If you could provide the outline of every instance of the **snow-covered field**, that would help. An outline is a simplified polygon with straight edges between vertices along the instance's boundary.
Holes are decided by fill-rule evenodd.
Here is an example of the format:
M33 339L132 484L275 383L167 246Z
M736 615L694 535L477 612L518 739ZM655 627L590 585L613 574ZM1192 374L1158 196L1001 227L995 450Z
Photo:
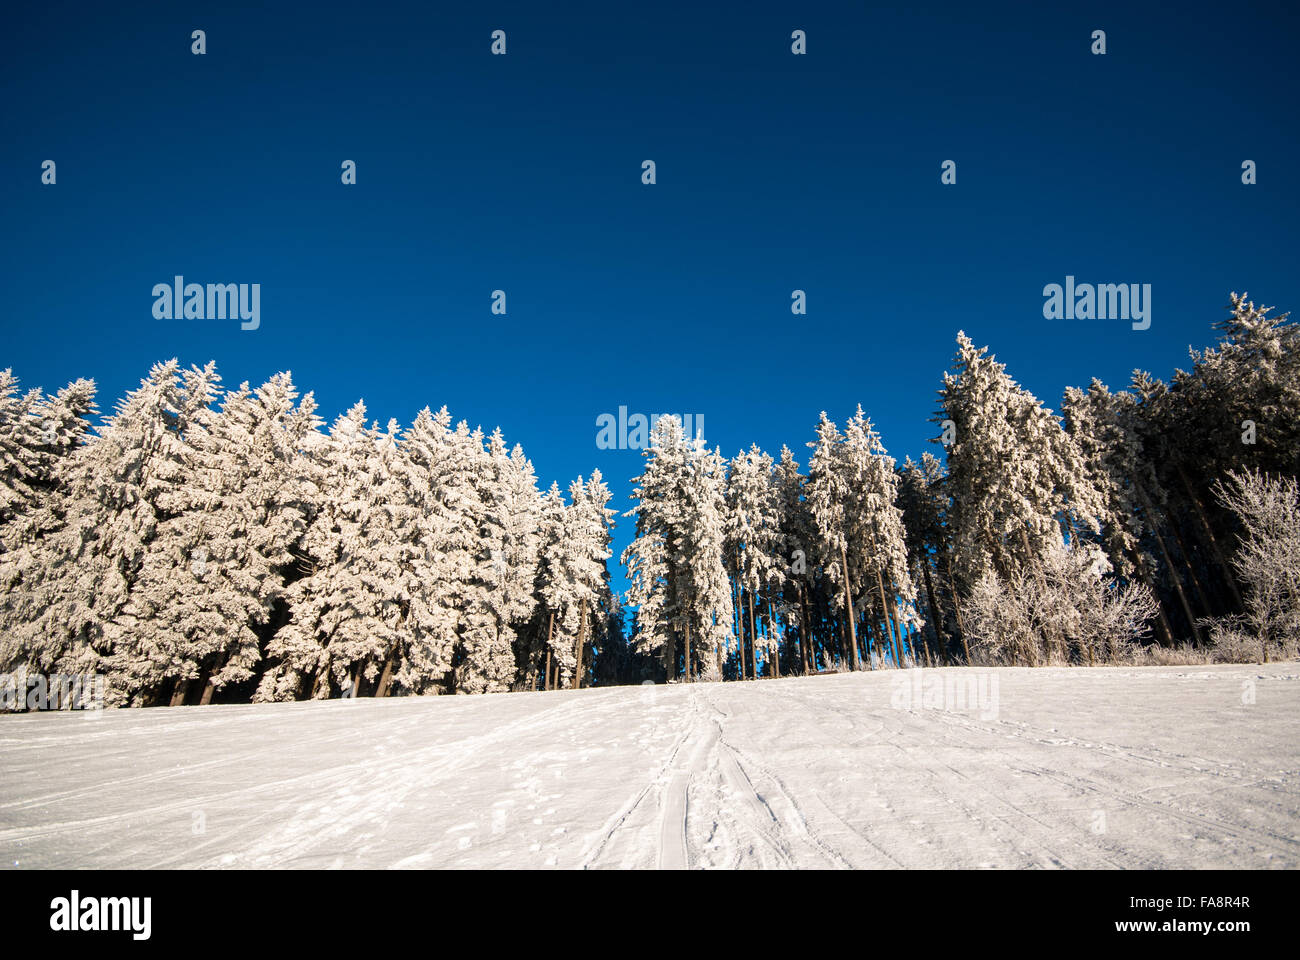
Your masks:
M0 852L9 868L101 867L1292 867L1300 865L1300 663L1262 666L881 672L739 683L633 687L508 695L198 707L0 717ZM972 677L983 683L979 700L963 709L937 709L935 679Z

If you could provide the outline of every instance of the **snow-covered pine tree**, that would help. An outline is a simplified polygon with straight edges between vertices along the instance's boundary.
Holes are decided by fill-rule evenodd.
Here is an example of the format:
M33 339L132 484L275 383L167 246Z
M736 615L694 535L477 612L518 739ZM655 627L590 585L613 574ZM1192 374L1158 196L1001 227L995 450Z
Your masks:
M511 689L517 670L514 648L512 581L508 554L512 535L511 495L510 491L512 466L500 430L493 431L485 450L481 430L470 433L471 443L463 448L470 470L471 485L475 493L477 536L473 553L471 578L463 595L462 624L454 672L455 691L459 693L479 693L505 691Z
M727 480L725 517L726 553L735 576L743 608L737 611L737 621L747 622L750 641L748 667L751 676L757 677L757 648L764 647L765 672L771 674L774 668L773 658L778 655L775 640L770 634L760 638L755 610L771 600L783 579L785 563L781 554L782 540L780 505L777 488L772 475L773 459L754 444L748 452L741 452L731 460ZM742 644L739 661L739 673L743 676L745 668L745 652Z
M987 354L987 348L976 349L966 334L959 332L955 374L945 374L937 420L952 420L956 437L948 449L948 482L952 505L950 516L958 590L967 589L991 569L1006 577L1012 571L1035 563L1063 538L1061 523L1098 533L1097 516L1102 512L1100 498L1090 482L1084 459L1073 439L1062 429L1060 419L1008 376L1003 365Z
M897 506L897 479L894 460L888 455L878 434L859 406L844 430L844 452L847 468L851 471L854 499L850 513L851 518L849 563L869 570L876 589L866 602L880 610L881 618L872 620L879 651L892 650L890 658L896 666L905 665L911 655L907 643L907 635L922 622L915 610L916 592L910 576L901 511Z
M723 650L731 634L734 612L730 582L725 564L726 518L726 461L718 450L707 451L701 437L689 442L688 472L683 488L685 494L682 516L684 525L678 534L676 552L683 562L679 573L683 651L689 653L688 680L700 675L707 680L721 681Z
M436 693L446 690L460 627L460 598L470 585L477 532L477 507L469 508L465 502L478 503L468 470L457 469L461 458L446 406L435 414L425 407L402 438L401 454L396 464L406 505L400 519L399 538L409 549L406 589L408 606L397 648L381 673L375 695L386 696L393 685L408 693Z
M815 522L824 561L822 569L825 576L835 588L832 603L838 611L843 644L851 670L857 670L858 657L855 608L855 598L860 609L860 596L866 592L863 569L850 566L848 558L849 541L855 526L853 476L844 451L844 439L837 425L822 411L816 428L817 440L808 443L814 449L809 465L809 478L805 488L808 505Z
M90 442L75 451L68 462L57 509L60 525L20 551L8 605L10 656L37 671L71 674L108 673L106 697L110 704L153 702L160 690L132 688L123 678L145 672L144 666L131 661L149 654L131 645L136 613L130 606L132 589L166 506L166 497L183 460L183 434L191 417L211 400L217 378L213 366L186 371L183 385L177 360L156 364L140 387L118 403Z
M1143 543L1149 530L1165 549L1147 491L1158 484L1142 453L1140 438L1127 426L1138 414L1133 396L1125 392L1114 394L1099 380L1094 379L1087 391L1067 387L1062 407L1066 428L1078 445L1093 484L1101 498L1101 540L1113 569L1121 581L1137 579L1155 594L1155 564ZM1172 628L1162 605L1157 604L1157 629L1160 642L1170 646L1173 637Z
M626 515L636 517L636 538L623 554L631 583L628 603L637 607L634 645L640 653L658 655L670 681L679 677L679 654L686 654L689 631L690 655L687 676L695 676L701 663L717 671L722 645L731 631L733 611L723 553L725 498L725 462L717 452L710 453L699 438L687 440L677 417L659 417L651 430L643 473L634 480L637 506Z
M95 386L92 380L80 379L69 384L52 396L45 396L38 388L18 395L18 382L9 369L0 372L0 556L21 544L33 541L57 525L57 516L50 514L56 507L56 493L63 481L68 457L81 446L90 427L89 418L98 412L94 406Z
M678 676L677 621L681 615L678 582L679 561L675 554L678 530L682 527L683 497L682 488L687 471L688 446L683 436L680 422L672 417L661 417L653 426L643 453L645 463L642 474L632 480L635 485L632 496L637 505L624 515L635 518L635 538L621 556L629 581L628 604L636 608L633 645L641 654L657 656L663 665L668 679L673 682Z
M542 497L538 527L539 549L534 591L537 602L538 622L531 669L543 673L542 686L544 690L558 689L560 676L574 645L566 640L563 629L565 614L574 604L570 591L565 552L567 507L558 485L554 482ZM574 666L570 666L568 673L572 675ZM561 629L557 633L557 620Z
M0 370L0 550L7 537L7 529L13 521L33 508L37 500L37 487L40 471L41 430L37 415L43 393L37 388L18 394L18 382L10 369Z
M944 485L944 472L939 460L926 451L918 464L909 457L898 471L898 505L902 512L908 551L912 566L920 575L930 619L926 633L927 641L933 644L932 661L949 663L948 641L949 633L945 626L945 618L941 611L953 605L951 595L946 602L939 592L945 584L944 561L949 554L944 519L948 506Z
M365 403L359 402L332 424L327 442L315 445L310 481L316 488L316 512L300 543L307 574L287 587L290 620L274 635L267 652L279 662L261 678L257 699L293 699L304 693L314 698L327 698L334 690L355 696L364 682L373 682L398 644L406 598L405 561L410 550L401 538L402 523L397 511L404 498L396 465L398 425L391 420L385 431L366 423Z
M500 465L506 527L502 556L504 564L505 614L515 637L517 670L527 670L529 646L533 639L530 634L534 630L537 603L533 588L537 573L541 541L539 529L542 503L533 464L525 455L521 445L517 444L510 451L508 462Z
M160 686L170 680L174 706L194 695L204 705L222 688L250 680L261 662L261 645L277 603L282 600L293 549L311 518L310 492L303 483L300 455L308 434L316 430L315 400L310 394L297 403L298 394L288 373L279 373L253 392L246 382L223 396L220 411L201 409L185 433L185 460L166 497L167 507L131 595L137 625L133 645L161 654L135 658L132 662L145 672L128 680L132 687Z
M774 492L779 520L779 553L782 576L782 607L786 610L785 623L797 623L801 667L805 675L817 671L817 640L813 629L815 621L812 614L819 552L816 548L815 521L804 498L804 487L807 479L800 471L800 466L788 446L783 445L773 475Z
M45 537L59 529L64 515L68 472L74 453L80 449L90 428L89 417L98 412L94 406L95 382L79 378L53 395L33 400L33 392L16 397L17 382L8 370L0 373L0 464L0 560L0 671L28 663L28 653L19 638L31 617L39 613L25 599L24 569L30 577L42 573L35 567L34 550L42 550Z
M92 428L91 419L99 412L95 404L96 386L94 381L82 378L72 382L51 396L43 397L35 409L39 438L37 474L34 484L37 496L33 507L9 526L10 543L33 542L58 526L61 520L58 510L72 455L85 444Z
M608 576L606 561L611 555L610 544L614 513L608 506L611 495L599 472L595 470L585 484L580 476L570 487L571 504L567 512L565 528L565 571L570 608L577 602L578 633L575 645L575 671L573 685L580 688L592 664L585 651L595 634L603 628L604 606L608 592Z

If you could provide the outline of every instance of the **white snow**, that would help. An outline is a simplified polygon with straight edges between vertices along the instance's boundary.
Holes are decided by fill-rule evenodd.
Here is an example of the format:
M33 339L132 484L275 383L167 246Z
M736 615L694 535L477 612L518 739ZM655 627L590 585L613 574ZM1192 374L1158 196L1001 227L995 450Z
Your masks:
M895 707L906 670L734 683L630 687L486 696L342 700L0 717L0 853L9 868L298 867L1103 867L1297 867L1300 863L1300 663L1259 666L924 671L922 678L979 675L998 698L970 711Z

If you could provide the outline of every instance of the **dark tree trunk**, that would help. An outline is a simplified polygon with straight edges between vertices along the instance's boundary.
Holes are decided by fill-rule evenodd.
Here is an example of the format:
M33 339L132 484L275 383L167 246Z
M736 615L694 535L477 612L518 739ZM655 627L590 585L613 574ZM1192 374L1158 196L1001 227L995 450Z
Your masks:
M548 618L548 627L546 643L546 656L545 667L544 690L552 690L551 681L552 645L554 618L554 611L550 611Z
M687 683L693 682L692 656L690 633L690 622L688 616L684 621L684 643L685 665L685 678Z
M169 706L179 706L184 704L190 685L190 680L185 678L178 678L173 689L172 695L170 699Z
M1163 537L1160 532L1158 520L1152 505L1141 486L1135 483L1134 489L1142 503L1151 530L1157 542L1158 547L1164 560L1176 593L1178 597L1191 631L1193 640L1197 645L1201 645L1201 638L1189 603Z
M1202 503L1180 464L1177 469L1209 545L1221 572L1221 576L1231 595L1237 611L1244 610L1244 605L1236 584L1234 572L1226 560L1212 529Z
M392 678L395 656L394 652L390 651L387 657L374 694L375 698L383 698L388 696Z
M573 684L573 689L580 689L583 672L583 662L588 616L588 602L585 596L580 604L580 626L579 633L576 643L576 663Z
M843 567L842 572L844 583L844 592L847 626L849 636L850 668L853 672L857 670L857 637L855 621L853 610L846 545L842 543L841 550Z
M926 590L928 603L932 618L933 629L940 655L944 663L947 664L947 638L943 632L935 598L930 567L928 558L922 558L921 564Z

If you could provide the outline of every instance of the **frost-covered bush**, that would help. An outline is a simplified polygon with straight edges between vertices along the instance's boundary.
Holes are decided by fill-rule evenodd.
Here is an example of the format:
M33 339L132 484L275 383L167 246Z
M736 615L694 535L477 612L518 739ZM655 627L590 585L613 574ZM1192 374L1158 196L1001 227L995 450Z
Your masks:
M1295 656L1300 638L1300 491L1294 478L1272 476L1257 471L1228 473L1227 482L1216 483L1215 493L1222 504L1236 515L1242 526L1239 548L1231 563L1247 589L1244 613L1239 617L1215 621L1209 626L1216 653L1233 662Z
M1148 623L1156 613L1156 602L1149 589L1138 583L1119 585L1107 576L1110 567L1101 553L1089 545L1071 548L1064 545L1047 551L1041 563L1025 565L1005 579L992 572L984 575L975 585L967 601L972 657L981 663L1035 665L1075 663L1119 662L1131 658L1134 646L1148 631Z

